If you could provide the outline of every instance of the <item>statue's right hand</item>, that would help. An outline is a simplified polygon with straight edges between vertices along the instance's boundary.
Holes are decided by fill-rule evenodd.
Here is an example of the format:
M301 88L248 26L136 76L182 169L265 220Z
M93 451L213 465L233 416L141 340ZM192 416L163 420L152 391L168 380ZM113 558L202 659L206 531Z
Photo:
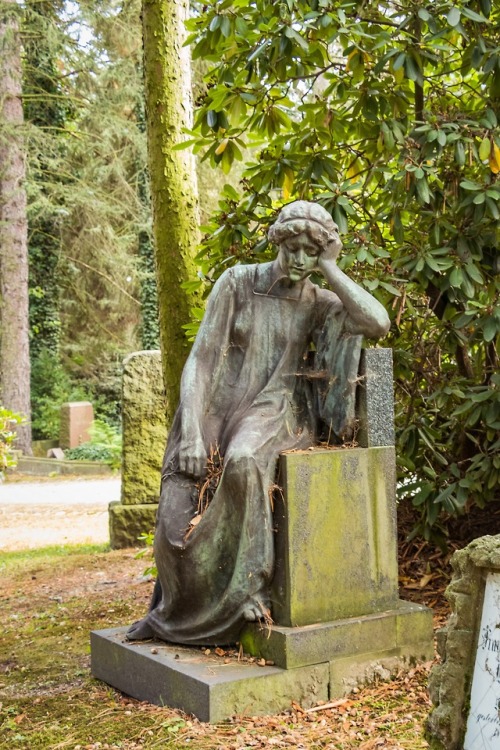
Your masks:
M181 472L196 479L203 477L206 473L207 469L207 454L202 440L199 438L195 440L182 440L179 451L179 468Z

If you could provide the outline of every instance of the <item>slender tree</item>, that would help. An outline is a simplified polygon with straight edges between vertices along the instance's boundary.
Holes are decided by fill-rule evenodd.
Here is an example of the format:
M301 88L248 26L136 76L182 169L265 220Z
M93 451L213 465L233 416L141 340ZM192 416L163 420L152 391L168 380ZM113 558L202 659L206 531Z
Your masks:
M4 407L30 417L30 370L29 347L28 279L28 262L25 175L25 158L22 136L23 114L21 99L21 45L19 33L18 5L15 0L3 0L0 4L0 259L1 333L0 356L1 378L1 396ZM27 453L31 452L31 428L28 421L18 428L17 446Z
M187 323L192 299L182 284L195 276L193 257L198 237L198 215L196 177L193 159L188 150L179 150L178 146L184 140L183 129L190 126L191 112L191 83L189 50L184 46L184 23L188 10L188 1L176 2L169 0L143 0L144 61L149 156L159 300L160 336L167 401L167 418L171 420L178 398L181 372L187 351L185 337L182 326Z

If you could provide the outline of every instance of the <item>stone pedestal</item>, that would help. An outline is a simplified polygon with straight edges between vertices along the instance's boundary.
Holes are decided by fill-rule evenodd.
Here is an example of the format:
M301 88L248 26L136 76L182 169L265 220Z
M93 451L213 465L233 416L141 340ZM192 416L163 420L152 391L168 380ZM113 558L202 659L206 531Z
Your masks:
M109 505L110 540L112 549L135 546L140 535L153 529L160 489L161 467L166 440L165 398L160 351L142 351L130 355L124 360L122 382L122 411L123 437L121 502Z
M283 497L275 497L276 560L272 594L273 619L281 625L293 627L368 614L394 607L398 600L398 580L396 538L395 463L394 447L388 446L379 448L299 451L286 454L281 457L280 483L284 490Z
M397 588L394 480L394 450L391 446L378 448L300 451L281 456L284 498L277 502L274 513L276 528L276 573L273 588L272 612L275 623L270 628L257 624L247 626L240 637L245 652L275 664L270 668L206 658L201 650L156 642L129 644L124 637L125 629L92 633L92 674L135 698L182 709L205 721L219 721L236 714L253 715L275 713L290 707L293 700L305 706L340 697L376 677L387 677L400 669L433 658L432 613L424 607L398 600Z
M188 648L160 643L127 644L123 629L92 633L92 671L95 676L139 699L180 708L206 721L219 721L234 715L270 714L290 707L293 700L305 706L342 696L376 676L387 677L394 671L433 658L432 613L427 608L399 601L398 590L395 506L395 459L393 443L392 360L388 349L365 351L361 362L359 405L359 448L314 449L284 454L280 460L280 481L284 496L275 498L276 561L272 592L273 626L247 625L240 637L245 651L263 660L274 662L274 666L223 664L205 656L199 648ZM122 498L122 508L113 510L116 525L121 513L124 527L128 522L125 514L133 505ZM135 506L135 514L149 506L148 501Z
M276 533L276 568L272 592L273 626L248 625L240 637L246 652L273 662L284 670L322 663L329 663L329 699L341 696L376 676L388 676L400 668L433 658L432 612L427 608L399 600L396 536L395 457L392 445L367 448L299 451L281 456L283 499L277 498L274 514Z

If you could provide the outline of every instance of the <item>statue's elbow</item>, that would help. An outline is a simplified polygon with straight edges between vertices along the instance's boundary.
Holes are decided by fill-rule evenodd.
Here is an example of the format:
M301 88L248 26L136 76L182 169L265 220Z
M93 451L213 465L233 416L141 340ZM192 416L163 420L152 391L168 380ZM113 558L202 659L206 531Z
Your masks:
M370 330L367 334L369 338L378 339L385 337L389 331L391 325L389 316L387 314L372 321L372 325L370 326Z

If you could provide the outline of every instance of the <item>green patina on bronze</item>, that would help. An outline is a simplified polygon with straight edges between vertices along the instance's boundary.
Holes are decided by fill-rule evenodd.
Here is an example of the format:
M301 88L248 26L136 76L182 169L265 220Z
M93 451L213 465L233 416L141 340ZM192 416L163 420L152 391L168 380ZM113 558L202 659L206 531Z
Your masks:
M155 532L155 557L159 578L149 614L129 629L129 639L157 638L185 644L227 644L236 641L245 622L269 616L270 588L274 564L274 538L269 493L274 481L278 456L282 451L312 447L321 435L337 444L352 437L355 426L355 397L362 335L377 339L387 333L390 323L385 309L368 291L344 274L335 262L341 246L337 227L329 213L318 204L300 200L283 207L268 236L279 247L276 259L270 263L234 266L223 273L212 290L205 315L182 374L180 402L170 432L162 470L162 485ZM216 493L202 516L197 509L199 490L206 473L207 457L216 445L225 461ZM382 566L377 582L382 586L382 593L373 593L372 600L390 599L382 578L390 574ZM343 488L344 477L335 470L318 490L328 492L328 481ZM321 288L308 279L313 272L322 273L331 289ZM320 575L331 575L320 556L312 554L310 565L319 565ZM321 619L329 619L328 608L318 599ZM356 466L345 465L355 478ZM341 492L341 503L348 502L347 493ZM305 508L303 519L314 523ZM350 548L354 540L344 540ZM309 500L318 501L314 492Z

